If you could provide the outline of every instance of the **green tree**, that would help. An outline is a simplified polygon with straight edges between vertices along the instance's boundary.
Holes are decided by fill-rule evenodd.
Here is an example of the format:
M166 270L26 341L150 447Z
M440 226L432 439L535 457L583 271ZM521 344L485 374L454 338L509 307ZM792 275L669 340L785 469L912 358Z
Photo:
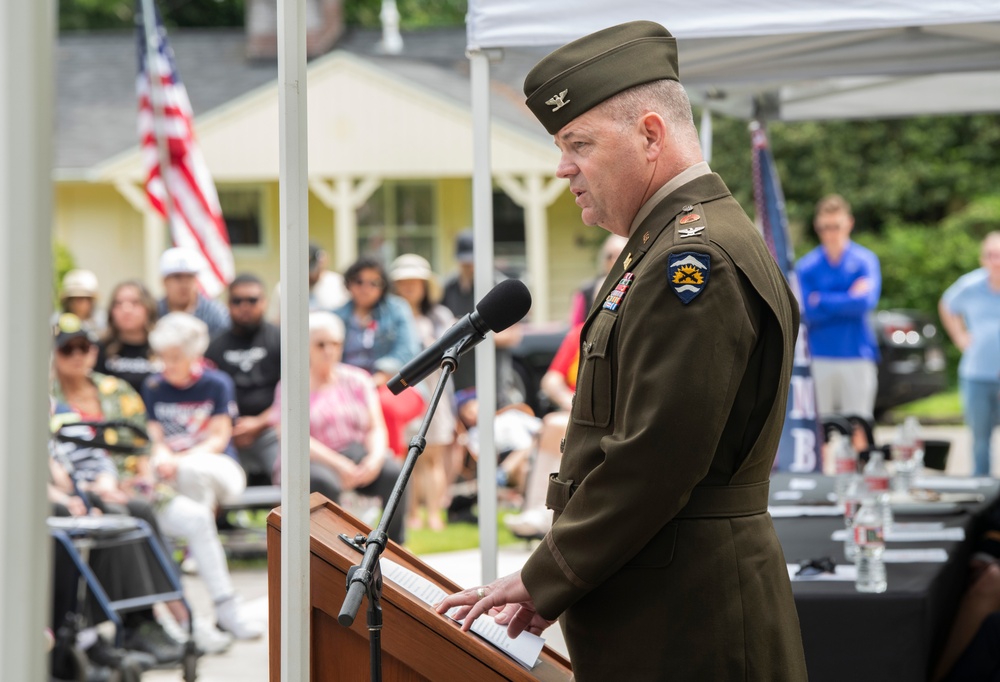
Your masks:
M168 26L191 27L219 27L242 26L244 22L245 0L155 0ZM136 0L61 0L59 7L59 26L62 31L117 29L132 27ZM467 8L467 0L397 0L401 18L401 24L404 29L463 24ZM343 0L342 4L346 24L367 27L380 26L381 0Z

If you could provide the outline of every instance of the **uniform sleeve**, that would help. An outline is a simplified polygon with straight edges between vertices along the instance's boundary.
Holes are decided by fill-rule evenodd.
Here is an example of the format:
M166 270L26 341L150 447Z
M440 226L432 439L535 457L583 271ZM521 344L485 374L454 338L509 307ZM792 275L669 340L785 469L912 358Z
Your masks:
M613 404L613 430L599 440L605 458L581 482L547 536L525 564L521 576L541 615L552 619L624 566L685 506L692 490L707 474L756 339L739 276L731 262L711 246L697 246L710 256L710 271L705 288L685 306L667 282L667 254L658 255L631 287L619 311L617 345L608 354L617 369L608 381L610 394L591 398L596 420L602 399ZM599 373L592 364L602 360L596 321L587 328L570 434L577 438L595 438L594 431L577 425L586 408Z

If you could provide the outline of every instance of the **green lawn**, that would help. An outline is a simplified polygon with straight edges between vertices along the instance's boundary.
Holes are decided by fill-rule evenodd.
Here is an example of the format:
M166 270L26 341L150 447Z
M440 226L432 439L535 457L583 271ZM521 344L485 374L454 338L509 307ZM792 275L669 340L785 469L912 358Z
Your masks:
M419 530L407 529L405 547L416 555L472 549L479 547L479 535L478 526L470 523L451 523L446 526L444 530L437 532L425 529ZM498 544L502 546L524 542L513 535L502 522L503 517L513 512L506 510L500 510L498 520Z
M892 409L891 411L896 417L901 418L912 415L922 418L934 419L961 418L962 412L958 390L958 388L939 393Z

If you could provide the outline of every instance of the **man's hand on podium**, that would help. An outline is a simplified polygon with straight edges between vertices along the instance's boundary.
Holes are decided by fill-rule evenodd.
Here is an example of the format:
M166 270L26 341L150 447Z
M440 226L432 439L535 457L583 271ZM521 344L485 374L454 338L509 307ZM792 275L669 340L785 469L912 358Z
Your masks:
M499 625L508 624L507 635L513 639L526 630L533 634L538 635L555 621L546 620L536 612L532 598L521 580L520 571L500 578L489 585L462 591L449 596L436 606L437 612L443 614L455 607L460 607L453 616L457 620L464 620L462 627L463 631L468 631L475 619L487 612Z

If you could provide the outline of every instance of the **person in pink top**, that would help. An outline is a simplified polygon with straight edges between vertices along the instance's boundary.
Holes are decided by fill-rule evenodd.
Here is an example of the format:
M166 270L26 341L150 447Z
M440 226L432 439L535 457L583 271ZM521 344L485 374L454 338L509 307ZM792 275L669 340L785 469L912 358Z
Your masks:
M309 416L310 426L310 491L321 493L334 502L339 502L342 491L350 490L362 495L380 497L383 503L388 499L401 469L400 462L390 456L387 433L376 386L370 374L363 370L341 362L345 332L343 322L333 313L318 311L309 315L310 398ZM399 543L404 542L403 517L406 507L405 495L387 530L389 538ZM271 411L271 419L276 428L280 426L281 385L279 383ZM275 472L276 483L280 478L280 469Z

